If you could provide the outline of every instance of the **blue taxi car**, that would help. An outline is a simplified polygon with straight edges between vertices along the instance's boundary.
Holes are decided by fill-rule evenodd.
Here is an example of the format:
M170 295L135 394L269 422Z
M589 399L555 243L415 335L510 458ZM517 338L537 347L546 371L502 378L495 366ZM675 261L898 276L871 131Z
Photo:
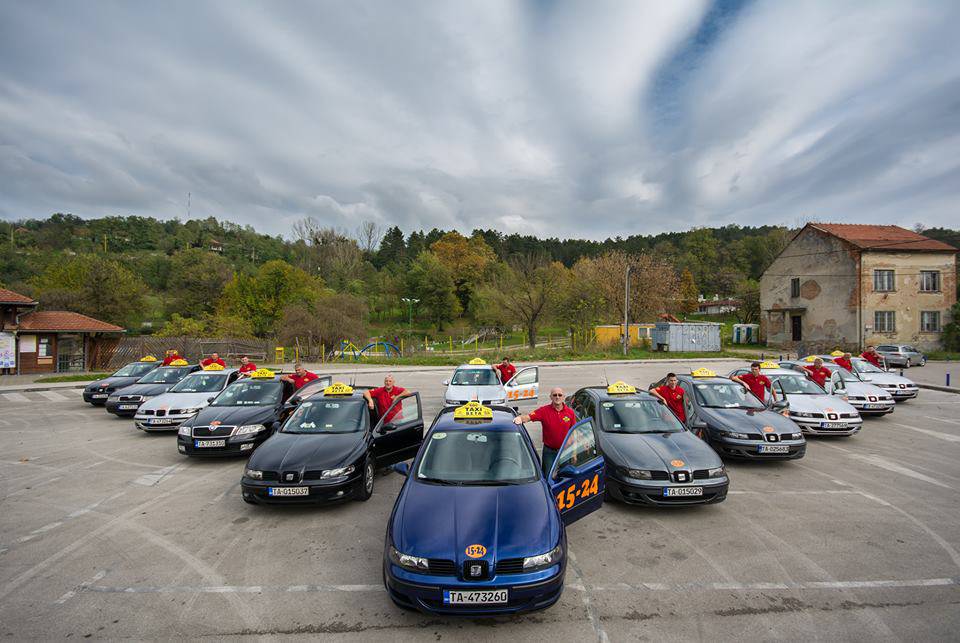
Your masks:
M601 507L604 494L604 461L597 448L592 419L584 419L571 429L548 476L542 474L538 456L525 428L514 423L515 411L504 406L487 407L473 401L463 406L444 408L438 415L408 473L388 521L383 562L384 584L392 600L399 606L428 613L474 616L511 614L543 609L555 604L562 592L567 558L566 525Z

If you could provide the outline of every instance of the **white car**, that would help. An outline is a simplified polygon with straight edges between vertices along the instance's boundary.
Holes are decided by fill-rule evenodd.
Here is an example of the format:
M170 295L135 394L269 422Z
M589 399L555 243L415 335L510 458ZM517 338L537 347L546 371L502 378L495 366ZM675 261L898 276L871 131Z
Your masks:
M833 394L845 392L849 403L863 416L870 415L883 415L893 412L896 402L885 390L868 382L864 382L857 375L831 362L825 362L824 367L831 371L831 377L826 382L825 388L827 393ZM782 367L791 368L797 371L802 371L804 366L811 365L808 360L779 362Z
M862 381L873 384L889 393L895 401L902 401L912 399L918 396L919 388L912 380L892 372L886 371L859 357L854 357L850 359L855 372ZM825 356L824 361L832 361L833 357Z
M138 408L134 420L137 428L146 431L177 431L180 424L213 401L225 388L239 377L239 372L235 369L197 371L187 376L179 382L166 393L150 399Z
M805 433L819 435L851 436L860 431L863 421L857 409L845 400L846 396L842 391L832 395L802 374L792 369L778 368L762 368L762 373L771 380L771 384L779 399L786 398L789 403L789 416ZM744 375L750 372L747 367L731 372L730 376L737 375Z
M520 368L506 384L500 383L498 371L481 359L477 358L466 364L458 366L450 380L444 380L443 384L447 387L444 396L444 405L449 406L461 406L472 400L488 405L501 405L524 400L535 400L539 395L539 366Z

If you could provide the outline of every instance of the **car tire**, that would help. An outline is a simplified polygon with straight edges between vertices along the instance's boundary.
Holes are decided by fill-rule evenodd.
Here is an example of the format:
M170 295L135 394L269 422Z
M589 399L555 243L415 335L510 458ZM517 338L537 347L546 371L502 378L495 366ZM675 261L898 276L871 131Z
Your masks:
M363 474L360 487L356 497L357 501L367 501L372 495L374 486L375 466L372 458L369 458L365 461Z
M911 358L907 358L905 365L906 368L910 368L912 366L912 362Z

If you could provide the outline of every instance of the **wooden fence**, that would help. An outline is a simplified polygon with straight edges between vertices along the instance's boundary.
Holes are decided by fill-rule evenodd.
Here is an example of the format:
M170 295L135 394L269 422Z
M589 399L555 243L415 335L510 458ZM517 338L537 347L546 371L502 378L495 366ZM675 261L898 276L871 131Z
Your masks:
M120 338L113 346L105 345L93 359L94 364L108 370L118 368L127 363L138 360L145 355L152 355L161 360L167 349L176 349L188 362L195 363L202 358L216 351L230 366L235 365L240 355L249 355L254 362L273 362L275 342L271 340L224 338L166 337L141 336Z

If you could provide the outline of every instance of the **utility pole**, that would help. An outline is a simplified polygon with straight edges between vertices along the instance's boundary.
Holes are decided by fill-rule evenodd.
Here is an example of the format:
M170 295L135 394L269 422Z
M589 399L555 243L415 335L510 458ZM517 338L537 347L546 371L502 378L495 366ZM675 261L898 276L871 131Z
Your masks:
M626 356L628 351L629 341L629 314L630 292L630 275L632 266L628 266L625 275L625 296L624 319L623 355Z
M191 213L191 194L192 193L188 192L187 205L187 220L189 221Z

